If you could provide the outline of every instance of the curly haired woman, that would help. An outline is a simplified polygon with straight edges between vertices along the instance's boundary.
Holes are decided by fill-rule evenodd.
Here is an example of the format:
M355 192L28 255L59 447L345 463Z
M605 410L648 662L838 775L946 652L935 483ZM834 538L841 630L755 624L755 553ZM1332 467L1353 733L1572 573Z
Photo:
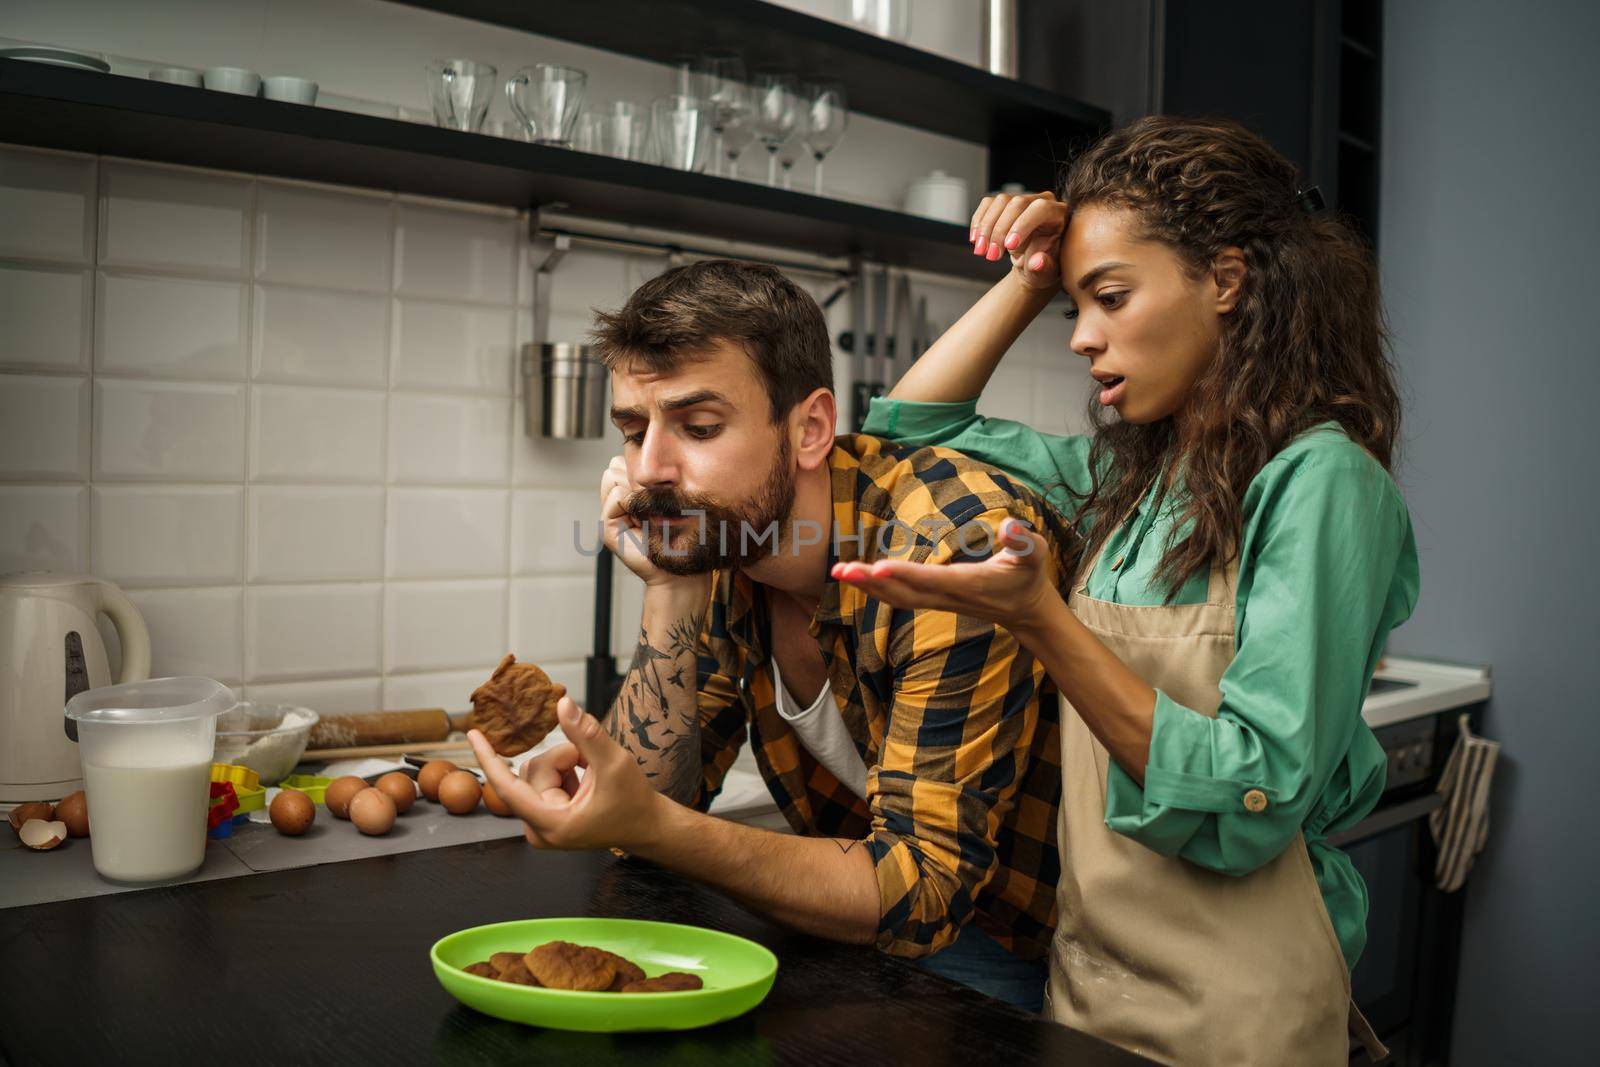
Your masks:
M1411 614L1419 590L1417 557L1407 509L1392 477L1399 413L1372 252L1340 217L1310 210L1291 163L1236 123L1150 117L1106 136L1072 163L1061 192L985 199L972 221L973 252L1014 266L872 409L865 431L911 443L947 445L1007 470L1045 493L1082 535L1082 567L1065 601L1045 580L1038 534L1008 523L1001 554L966 566L840 563L833 574L899 606L944 608L1002 624L1044 663L1062 692L1061 878L1047 1002L1054 1018L1167 1063L1345 1064L1352 1034L1381 1049L1350 1000L1349 972L1365 945L1366 888L1347 857L1325 840L1370 811L1384 787L1385 757L1359 711L1388 632ZM976 414L976 397L1013 341L1060 291L1072 301L1072 346L1098 384L1092 435L1062 437Z

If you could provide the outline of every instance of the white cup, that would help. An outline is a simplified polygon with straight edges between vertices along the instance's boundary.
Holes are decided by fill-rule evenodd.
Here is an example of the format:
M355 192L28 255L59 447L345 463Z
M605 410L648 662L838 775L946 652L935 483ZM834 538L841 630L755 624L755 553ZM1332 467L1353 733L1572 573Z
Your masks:
M203 81L205 89L251 96L258 95L261 85L261 79L255 72L240 68L226 67L215 67L204 70Z
M203 85L201 73L192 69L177 67L163 67L150 70L147 77L154 81L197 88Z
M968 224L973 210L965 179L953 177L940 170L935 170L931 174L911 183L903 206L906 213L962 225Z
M309 106L316 102L318 91L318 84L307 79L285 76L266 77L262 82L262 93L267 99Z

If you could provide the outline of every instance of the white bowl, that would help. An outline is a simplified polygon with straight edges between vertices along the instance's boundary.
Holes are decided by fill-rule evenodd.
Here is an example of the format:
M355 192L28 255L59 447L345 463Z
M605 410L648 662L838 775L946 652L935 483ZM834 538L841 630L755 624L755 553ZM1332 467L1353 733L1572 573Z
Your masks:
M262 81L257 73L242 68L226 67L214 67L204 70L203 82L205 89L250 96L258 95Z
M198 88L203 86L203 80L200 72L188 68L174 67L163 67L150 70L147 77L153 81Z
M314 105L317 98L319 87L317 83L303 78L284 76L272 76L264 79L262 83L262 94L266 99L309 106Z
M262 785L275 785L291 772L305 751L311 729L320 717L309 709L292 705L240 702L217 719L213 758L215 762L247 766L258 772Z

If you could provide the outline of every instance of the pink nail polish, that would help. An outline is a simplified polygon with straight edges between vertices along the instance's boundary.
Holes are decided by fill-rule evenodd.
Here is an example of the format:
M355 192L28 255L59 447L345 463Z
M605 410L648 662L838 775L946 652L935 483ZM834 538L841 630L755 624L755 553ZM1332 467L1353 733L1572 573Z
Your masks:
M982 237L979 237L975 247L975 252L980 255L985 254L986 239Z
M991 261L996 261L1001 257L1002 249L997 245L993 245L990 249L987 259Z
M1029 260L1029 269L1037 271L1044 267L1044 253L1038 253Z
M1007 250L1015 250L1020 243L1021 239L1019 234L1015 233L1011 233L1006 238L1004 243Z

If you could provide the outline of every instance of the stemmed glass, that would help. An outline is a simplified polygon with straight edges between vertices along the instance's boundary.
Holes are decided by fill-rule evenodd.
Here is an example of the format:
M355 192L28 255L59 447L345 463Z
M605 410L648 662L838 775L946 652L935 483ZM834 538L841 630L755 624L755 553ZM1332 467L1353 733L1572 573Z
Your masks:
M716 172L720 173L720 159L725 150L723 139L726 127L750 106L745 83L745 66L740 54L729 51L707 52L700 60L698 96L706 110L715 142L713 149L716 154Z
M753 77L751 87L754 99L754 127L756 134L768 149L768 186L777 186L777 154L782 145L794 136L800 120L800 103L797 97L796 81L792 75L778 72L760 72Z
M806 151L799 137L791 137L780 149L777 156L781 172L781 187L786 190L793 190L792 168L798 160Z
M738 159L741 153L755 141L756 135L753 115L749 109L745 109L735 116L724 128L722 136L723 151L729 162L729 178L739 178Z
M802 124L803 140L815 159L814 182L814 193L820 196L823 192L823 164L825 156L838 144L846 128L848 117L847 99L843 85L835 81L816 81L805 86L805 116Z

